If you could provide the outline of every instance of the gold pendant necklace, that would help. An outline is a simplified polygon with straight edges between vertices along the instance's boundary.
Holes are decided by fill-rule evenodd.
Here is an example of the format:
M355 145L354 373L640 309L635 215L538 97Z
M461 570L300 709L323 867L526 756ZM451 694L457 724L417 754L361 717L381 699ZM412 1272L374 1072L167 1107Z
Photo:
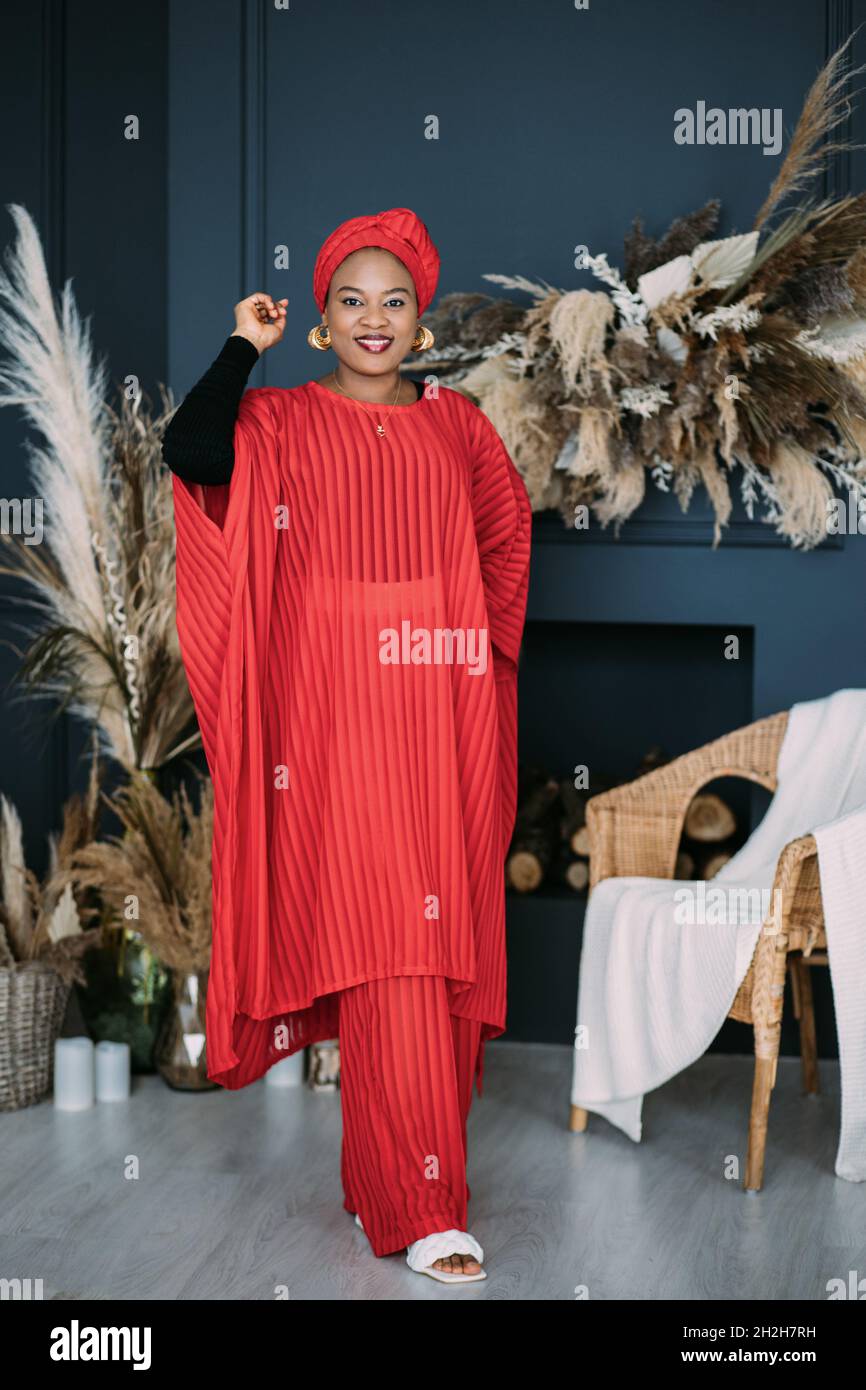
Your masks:
M340 386L336 376L336 372L332 372L334 383L338 389L350 399L368 408L368 404L358 400ZM378 423L376 427L377 436L383 439L386 435L384 423ZM402 383L399 379L394 401L386 417L386 421L392 412L398 397ZM379 408L378 406L373 408Z

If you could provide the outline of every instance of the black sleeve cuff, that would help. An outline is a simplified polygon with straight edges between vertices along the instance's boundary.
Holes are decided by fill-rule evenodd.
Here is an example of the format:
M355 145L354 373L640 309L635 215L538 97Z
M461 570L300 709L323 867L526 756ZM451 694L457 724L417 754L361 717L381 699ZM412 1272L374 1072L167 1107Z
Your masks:
M248 339L240 335L230 335L226 340L217 357L216 361L230 361L242 369L246 369L247 376L259 359L260 353L253 343Z

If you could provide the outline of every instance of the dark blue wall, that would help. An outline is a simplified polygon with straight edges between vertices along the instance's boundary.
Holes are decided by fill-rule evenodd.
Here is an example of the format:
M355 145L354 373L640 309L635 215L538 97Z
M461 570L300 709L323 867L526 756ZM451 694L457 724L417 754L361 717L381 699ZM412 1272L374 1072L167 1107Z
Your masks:
M673 111L696 103L782 108L788 132L825 55L866 18L866 0L659 0L595 0L581 12L569 0L448 2L436 6L292 0L289 9L236 1L72 5L47 2L5 13L0 98L4 104L3 203L22 202L38 221L56 288L69 275L115 381L134 372L152 394L164 380L180 395L200 375L232 327L232 304L260 287L290 300L286 340L257 366L250 384L294 385L324 370L304 338L318 316L309 286L316 250L335 223L360 212L407 204L425 218L443 257L440 291L491 289L484 272L520 273L570 288L590 283L572 264L575 244L585 244L621 265L622 239L637 213L652 235L715 195L723 201L719 235L747 230L780 162L755 147L682 147L673 143ZM670 702L682 702L684 745L733 725L845 685L866 685L864 538L847 536L810 554L794 553L767 528L741 519L720 548L712 551L700 503L684 518L669 500L655 494L618 541L596 530L587 537L538 521L528 615L531 623L697 625L749 631L750 670L725 718L714 701L695 723L701 689L685 680L663 701L648 678L645 693L670 725ZM65 722L51 732L42 709L12 705L6 696L1 787L21 806L33 866L43 863L45 831L57 825L60 799L81 780L81 731ZM0 416L2 485L6 496L27 495L21 424L7 412ZM631 663L628 681L608 662L604 678L608 728L626 727L643 693ZM828 188L864 188L863 151L833 164ZM529 683L521 714L521 740L546 717L542 682ZM581 683L587 626L579 642L562 638L562 681ZM587 760L593 728L567 734L563 766ZM123 118L132 111L141 117L141 140L123 140ZM273 270L273 247L289 246L290 269ZM0 677L5 687L17 663L1 648ZM440 139L424 139L425 118L439 117ZM866 101L856 116L855 137L866 138ZM859 34L854 61L866 58L866 34ZM534 993L544 1013L544 971ZM15 615L5 603L2 636ZM4 211L3 242L13 235Z

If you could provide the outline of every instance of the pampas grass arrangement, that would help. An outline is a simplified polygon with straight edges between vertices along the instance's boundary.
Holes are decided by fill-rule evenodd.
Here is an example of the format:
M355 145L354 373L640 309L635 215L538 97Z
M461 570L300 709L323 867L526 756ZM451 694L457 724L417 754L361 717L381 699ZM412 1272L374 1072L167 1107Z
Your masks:
M0 273L0 343L8 355L0 374L0 405L19 405L45 442L30 446L32 486L45 512L44 537L39 544L24 543L16 534L0 534L7 560L0 572L24 581L31 597L18 600L36 611L39 629L23 653L19 676L25 687L24 698L46 697L98 728L103 750L127 770L156 768L201 745L175 627L174 527L170 476L162 464L159 444L174 403L164 390L161 412L150 415L136 392L122 397L117 412L105 401L106 369L93 361L88 328L80 321L68 280L56 309L36 228L23 206L7 205L17 225L17 244L6 253L8 273Z
M23 863L21 825L13 806L0 797L3 905L0 909L0 963L39 958L66 980L90 985L79 956L91 943L106 947L111 970L120 978L131 954L145 966L145 998L130 1001L143 1017L123 1017L124 1003L114 1001L110 1027L127 1029L134 1054L153 1048L146 1028L149 999L163 964L182 976L208 970L211 941L213 790L206 778L196 813L184 787L169 801L154 783L161 768L202 745L177 638L175 598L175 538L171 477L162 463L161 439L174 403L163 387L160 411L149 412L137 391L121 392L115 409L106 399L106 366L97 363L67 282L55 307L37 230L24 208L10 204L18 241L6 255L7 273L0 273L0 341L7 354L0 376L0 405L19 405L43 442L30 446L31 485L45 516L43 532L33 544L14 533L4 535L0 572L23 582L26 597L16 600L35 612L20 655L21 700L44 699L84 720L93 730L94 760L88 796L68 802L50 873L41 888ZM98 750L121 766L127 782L112 798L99 791ZM98 821L100 799L122 821L122 835L101 837ZM103 1027L104 1009L93 1025Z
M853 146L826 138L848 114L846 53L850 38L829 59L807 96L784 161L750 232L712 240L720 212L717 200L676 221L658 242L647 236L637 218L626 242L622 274L602 254L585 256L583 264L603 288L567 291L523 278L490 273L483 278L532 297L530 308L480 295L445 295L426 319L437 340L424 363L477 402L498 429L523 476L534 509L557 508L569 526L592 510L601 524L619 526L642 503L649 480L662 491L673 491L685 512L698 483L709 493L715 517L713 544L717 546L732 511L731 485L736 473L747 514L773 525L793 546L808 549L827 537L835 498L832 482L866 506L866 194L805 204L768 226L787 196L811 185L832 152Z
M208 970L211 945L213 790L210 780L197 773L201 788L200 807L196 812L184 784L168 799L160 793L149 774L139 770L111 797L103 793L103 800L125 827L124 834L95 839L76 848L66 862L64 879L80 890L93 889L98 894L106 927L137 931L155 958L182 975Z
M99 769L94 746L88 789L84 795L72 794L63 807L61 832L49 834L50 865L42 884L25 863L21 820L16 807L5 795L0 794L0 969L36 961L51 968L66 984L84 983L81 958L85 950L99 943L100 931L83 927L89 912L78 905L69 872L75 853L89 843L96 832L98 819Z

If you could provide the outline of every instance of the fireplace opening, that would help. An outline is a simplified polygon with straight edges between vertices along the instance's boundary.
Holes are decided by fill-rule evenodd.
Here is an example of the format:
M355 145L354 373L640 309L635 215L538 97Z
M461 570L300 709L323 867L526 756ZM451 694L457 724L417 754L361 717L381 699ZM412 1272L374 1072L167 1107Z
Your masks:
M557 622L527 621L520 661L518 747L522 797L535 789L543 809L545 784L580 781L586 768L589 794L623 782L753 720L754 628L747 626ZM582 925L588 893L567 881L567 866L581 857L560 845L549 852L541 848L541 880L529 891L506 887L509 971L508 1036L538 1041L572 1040ZM727 808L734 826L713 845L684 836L677 877L698 877L741 847L768 807L771 794L744 779L726 777L709 782L700 792ZM542 809L542 822L564 839L563 800L550 789L555 804L551 815ZM723 810L708 803L702 810L712 823L715 810L724 822ZM521 806L510 853L514 853L521 824Z

